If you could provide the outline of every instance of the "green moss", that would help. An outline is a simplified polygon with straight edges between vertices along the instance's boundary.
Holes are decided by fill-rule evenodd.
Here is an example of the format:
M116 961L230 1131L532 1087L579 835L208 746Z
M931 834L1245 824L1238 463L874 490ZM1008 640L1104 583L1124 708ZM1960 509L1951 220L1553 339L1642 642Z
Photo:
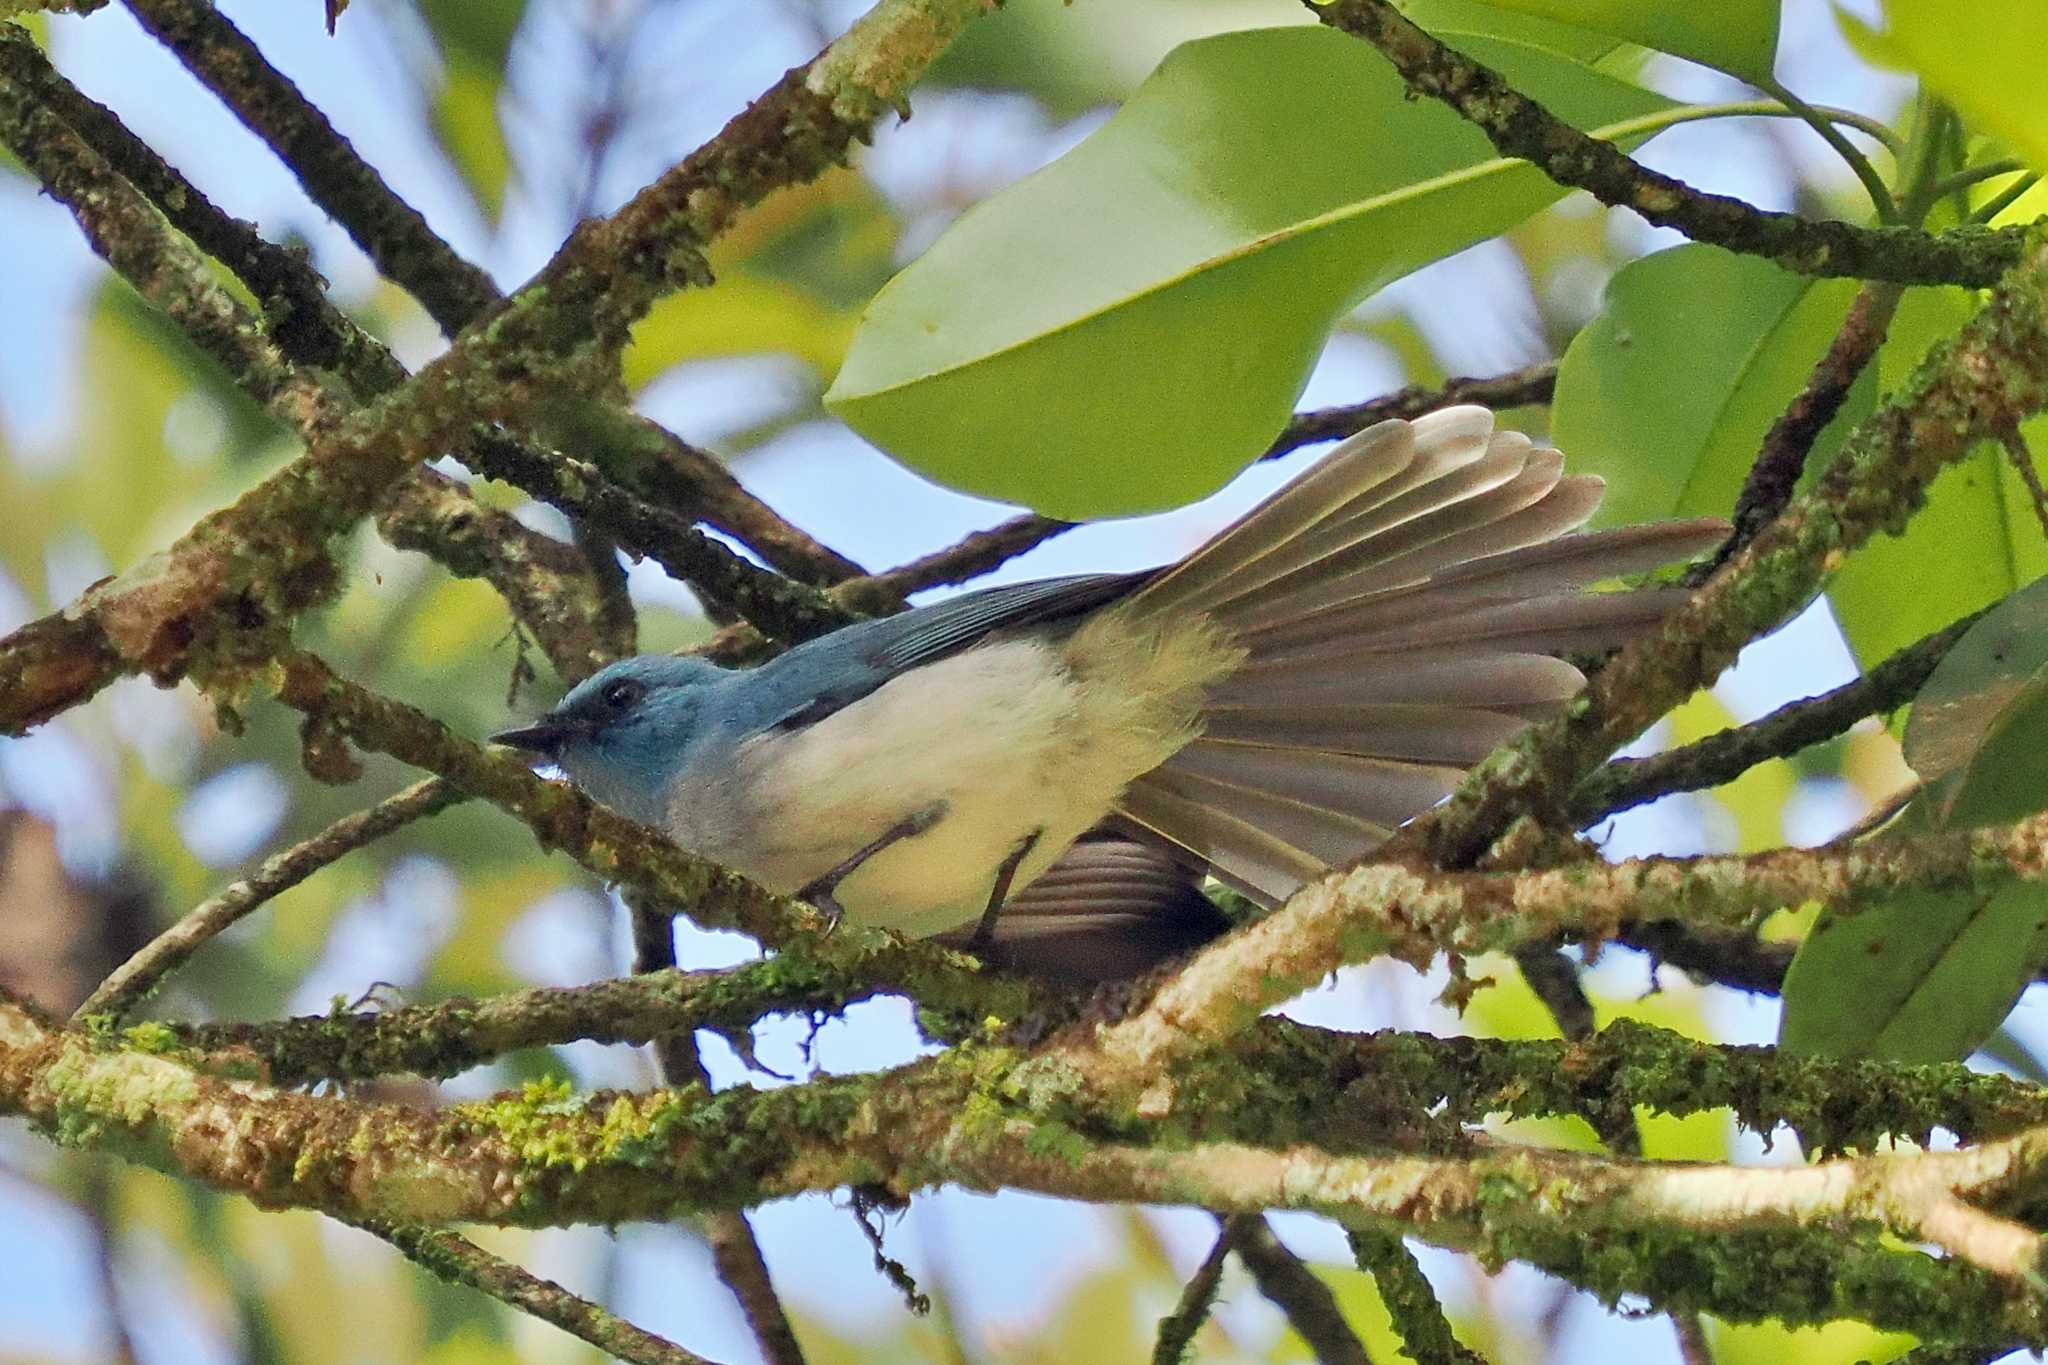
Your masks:
M181 1045L176 1033L163 1022L147 1021L122 1030L121 1037L125 1045L133 1050L155 1055L167 1054L177 1051Z
M1092 1147L1087 1138L1067 1125L1056 1120L1034 1124L1024 1137L1025 1151L1036 1157L1057 1159L1070 1166L1077 1167L1084 1161Z

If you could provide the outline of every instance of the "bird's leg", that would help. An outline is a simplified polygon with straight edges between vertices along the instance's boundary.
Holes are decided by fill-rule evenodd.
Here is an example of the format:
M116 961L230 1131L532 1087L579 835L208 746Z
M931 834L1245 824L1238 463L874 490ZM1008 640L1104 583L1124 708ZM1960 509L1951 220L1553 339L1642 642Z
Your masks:
M1017 872L1044 832L1042 827L1023 838L998 868L989 899L975 933L967 945L967 951L983 957L993 940L995 926L1001 909L1008 897Z
M937 823L947 812L947 803L940 801L907 816L834 867L801 888L795 895L811 904L826 916L830 927L835 927L845 914L834 894L840 883L878 853L900 841L920 835Z

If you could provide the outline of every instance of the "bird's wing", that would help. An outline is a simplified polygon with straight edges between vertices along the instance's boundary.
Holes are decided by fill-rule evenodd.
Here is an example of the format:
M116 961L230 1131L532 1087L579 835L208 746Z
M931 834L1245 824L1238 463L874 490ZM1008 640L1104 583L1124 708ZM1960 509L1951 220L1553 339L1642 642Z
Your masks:
M875 631L869 656L893 673L930 663L973 645L999 631L1074 617L1129 594L1154 575L1145 573L1076 575L994 587L967 593L863 627Z
M767 666L796 698L773 723L777 729L798 729L813 724L870 694L900 674L967 649L1000 632L1072 618L1127 595L1149 580L1155 571L1137 573L1076 575L980 589L886 618L862 622L792 649ZM809 688L803 680L823 675L830 682Z

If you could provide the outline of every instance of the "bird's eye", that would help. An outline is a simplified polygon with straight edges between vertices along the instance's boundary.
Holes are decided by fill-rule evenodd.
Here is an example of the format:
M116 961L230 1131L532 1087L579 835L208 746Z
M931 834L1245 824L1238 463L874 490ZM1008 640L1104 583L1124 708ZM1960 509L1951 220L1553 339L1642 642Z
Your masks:
M642 683L629 679L620 679L610 683L601 691L601 699L608 708L617 711L623 711L633 706L644 696L645 688Z

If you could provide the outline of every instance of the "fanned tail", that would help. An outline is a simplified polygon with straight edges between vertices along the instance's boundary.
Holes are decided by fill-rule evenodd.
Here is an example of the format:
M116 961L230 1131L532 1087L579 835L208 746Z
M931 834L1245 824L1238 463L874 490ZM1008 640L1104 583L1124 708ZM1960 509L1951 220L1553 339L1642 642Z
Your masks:
M1580 534L1604 491L1598 478L1564 475L1562 457L1495 426L1485 408L1455 407L1416 420L1384 422L1345 441L1316 466L1132 596L1119 612L1208 614L1247 652L1246 663L1207 695L1200 737L1127 789L1119 816L1257 901L1273 905L1328 866L1359 857L1455 787L1466 767L1533 718L1554 713L1585 684L1579 670L1559 656L1604 653L1652 627L1683 595L1667 588L1599 594L1586 586L1696 556L1726 537L1725 522L1697 520Z

